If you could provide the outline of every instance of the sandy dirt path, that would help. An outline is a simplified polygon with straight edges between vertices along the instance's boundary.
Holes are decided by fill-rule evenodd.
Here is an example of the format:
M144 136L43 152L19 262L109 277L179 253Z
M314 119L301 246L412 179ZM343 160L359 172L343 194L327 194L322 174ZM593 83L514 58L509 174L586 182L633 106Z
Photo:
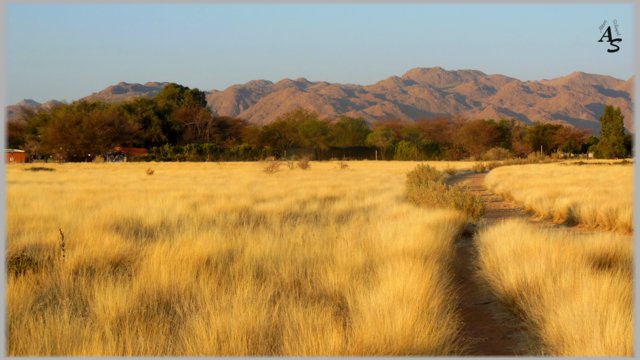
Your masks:
M457 240L456 245L456 258L454 262L454 282L457 288L460 301L459 308L464 324L461 335L469 344L465 355L480 356L499 355L510 356L527 354L526 344L532 335L527 333L525 328L503 308L498 300L492 295L484 281L477 276L477 253L474 244L475 228L467 228ZM492 224L498 221L510 218L528 218L523 208L487 190L483 184L485 173L459 174L449 179L448 184L457 184L480 196L485 204L485 213L479 222L482 226Z

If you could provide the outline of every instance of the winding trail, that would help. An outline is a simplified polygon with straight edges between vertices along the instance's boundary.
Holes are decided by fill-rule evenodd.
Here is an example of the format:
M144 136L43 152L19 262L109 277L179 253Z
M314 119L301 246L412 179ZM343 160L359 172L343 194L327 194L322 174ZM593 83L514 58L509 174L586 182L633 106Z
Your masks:
M474 243L475 227L471 226L465 229L456 242L456 251L454 263L454 283L458 290L459 300L459 310L464 324L461 335L468 345L465 355L482 356L497 355L510 356L527 354L526 343L531 335L527 333L526 328L508 314L489 290L488 285L477 274L477 253ZM483 184L485 173L473 173L457 175L449 179L446 183L459 185L480 196L485 205L485 213L479 222L480 226L490 225L498 221L510 218L528 218L523 208L489 191Z

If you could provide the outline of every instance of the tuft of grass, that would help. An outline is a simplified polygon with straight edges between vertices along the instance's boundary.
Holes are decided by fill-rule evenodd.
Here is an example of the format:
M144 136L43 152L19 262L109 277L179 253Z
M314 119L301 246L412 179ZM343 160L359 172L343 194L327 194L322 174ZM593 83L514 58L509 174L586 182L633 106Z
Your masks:
M149 175L153 175L155 171L153 170L155 169L149 168L146 169L146 174Z
M303 157L298 161L297 165L300 169L305 170L309 169L310 167L310 161L309 157Z
M264 172L268 174L273 174L279 171L281 166L282 165L280 161L276 160L268 160L266 164L263 169Z
M485 162L478 162L472 167L472 171L473 171L476 173L481 173L488 172L489 170Z
M497 297L543 341L539 353L555 356L631 356L633 352L633 276L632 253L633 241L630 236L608 233L577 233L559 229L541 229L522 220L510 220L482 230L477 236L480 274L486 280Z
M501 160L506 160L512 158L513 156L509 150L504 148L498 147L494 147L485 152L482 156L482 160L492 161Z
M459 171L456 168L452 167L448 167L444 169L443 172L450 176L454 176Z

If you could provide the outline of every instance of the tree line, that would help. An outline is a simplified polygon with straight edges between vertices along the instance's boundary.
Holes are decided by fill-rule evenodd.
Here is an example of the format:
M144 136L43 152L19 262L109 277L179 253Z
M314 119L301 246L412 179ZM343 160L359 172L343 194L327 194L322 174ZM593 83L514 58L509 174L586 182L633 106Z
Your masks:
M147 148L149 153L143 160L173 161L178 160L198 161L217 160L257 160L272 156L279 157L308 156L315 159L327 159L331 157L392 159L401 160L456 160L494 155L524 157L533 152L549 154L556 152L579 154L594 152L597 157L625 157L630 155L632 135L625 131L620 110L607 105L601 119L602 131L599 137L591 136L589 131L559 124L539 123L526 124L512 119L490 119L468 120L460 118L442 117L412 121L389 120L369 125L364 119L345 116L329 121L321 120L318 114L301 108L284 114L271 123L259 126L238 118L213 115L207 106L204 92L172 83L153 98L141 98L119 103L110 103L82 100L38 110L22 109L20 118L8 123L8 147L26 149L31 159L54 159L62 161L87 161L99 155L106 156L117 146Z

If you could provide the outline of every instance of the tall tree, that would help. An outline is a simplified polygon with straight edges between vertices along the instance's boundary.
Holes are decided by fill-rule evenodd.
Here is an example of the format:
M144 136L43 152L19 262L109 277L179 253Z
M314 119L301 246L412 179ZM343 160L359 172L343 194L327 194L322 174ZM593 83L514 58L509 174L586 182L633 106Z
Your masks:
M613 106L607 105L604 110L603 114L600 118L601 127L600 140L596 146L595 156L601 158L622 158L628 155L627 150L625 147L625 139L624 118L619 107L615 108Z
M315 158L318 159L321 151L328 149L330 141L330 129L327 122L316 119L307 119L298 124L298 131L301 141L304 146L312 147L314 150Z
M395 135L392 130L385 126L382 126L375 129L367 136L366 141L367 145L379 148L381 151L382 158L386 159L386 154L387 150L393 143L395 139Z
M475 156L481 155L491 148L499 146L503 140L501 130L494 120L472 120L463 123L454 138L454 144L461 146L468 151L470 155Z
M344 116L331 126L332 145L339 147L349 147L364 146L367 137L371 131L371 130L365 120L361 118L355 118Z
M526 141L530 144L532 151L537 151L542 150L543 153L549 154L553 152L557 149L558 145L556 141L556 134L562 126L557 124L552 124L536 122L527 129Z

